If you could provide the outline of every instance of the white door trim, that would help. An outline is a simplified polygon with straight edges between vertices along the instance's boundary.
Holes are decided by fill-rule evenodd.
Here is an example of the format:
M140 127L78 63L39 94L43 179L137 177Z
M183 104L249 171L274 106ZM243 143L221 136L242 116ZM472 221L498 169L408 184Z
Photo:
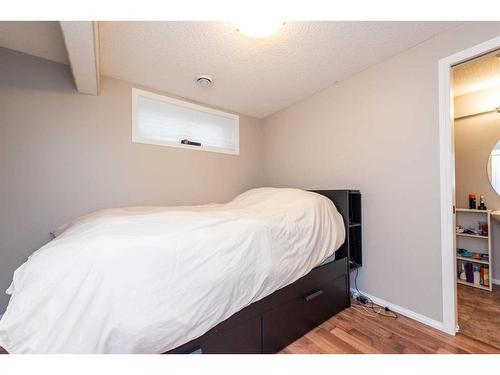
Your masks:
M455 240L455 229L453 209L455 202L455 175L454 152L453 124L454 120L451 86L451 67L465 61L500 48L500 36L442 59L438 62L439 76L439 126L440 148L440 186L441 208L441 239L442 275L443 323L443 331L455 336L457 324L456 289Z

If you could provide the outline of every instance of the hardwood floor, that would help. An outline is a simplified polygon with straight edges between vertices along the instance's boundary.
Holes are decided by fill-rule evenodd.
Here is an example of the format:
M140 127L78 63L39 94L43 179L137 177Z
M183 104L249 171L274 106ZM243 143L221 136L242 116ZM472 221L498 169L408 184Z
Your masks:
M396 319L366 312L360 306L354 306L341 312L290 345L280 353L287 354L337 354L366 353L376 354L385 353L389 354L404 353L424 353L428 354L437 353L457 354L462 353L500 353L500 349L494 347L460 333L454 337L415 321L400 315Z
M494 346L500 349L500 286L494 284L492 292L482 290L462 285L458 285L457 291L458 297L458 317L460 332L467 336Z

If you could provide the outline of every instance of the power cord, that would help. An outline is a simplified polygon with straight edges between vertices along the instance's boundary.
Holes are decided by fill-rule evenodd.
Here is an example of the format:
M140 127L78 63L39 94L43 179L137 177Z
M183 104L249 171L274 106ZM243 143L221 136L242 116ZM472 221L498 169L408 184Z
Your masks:
M391 318L396 319L398 318L397 314L391 310L387 307L382 307L375 305L371 299L360 292L357 285L357 280L359 272L359 266L354 262L349 262L354 266L356 274L355 273L354 283L356 292L356 296L353 296L357 303L353 308L364 315L374 318L378 315ZM359 309L355 307L359 306L369 314L364 313ZM376 314L377 315L372 315L372 312Z

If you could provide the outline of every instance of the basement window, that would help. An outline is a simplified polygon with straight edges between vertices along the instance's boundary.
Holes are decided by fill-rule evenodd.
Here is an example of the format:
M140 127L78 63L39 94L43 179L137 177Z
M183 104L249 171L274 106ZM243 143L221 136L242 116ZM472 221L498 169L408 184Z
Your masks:
M180 100L133 88L132 93L132 142L139 143L166 146L239 155L239 116Z

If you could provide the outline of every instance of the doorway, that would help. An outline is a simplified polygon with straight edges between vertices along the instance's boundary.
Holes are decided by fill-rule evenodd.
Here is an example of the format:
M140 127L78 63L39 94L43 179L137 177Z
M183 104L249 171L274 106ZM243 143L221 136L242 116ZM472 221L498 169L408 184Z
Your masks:
M456 158L455 139L455 118L462 117L458 120L469 119L468 115L476 115L481 112L497 115L495 109L500 103L485 111L486 102L482 100L483 110L473 109L464 105L466 96L472 92L458 87L454 81L454 71L467 71L467 65L488 58L497 59L493 52L500 49L500 37L498 37L439 61L440 112L440 149L441 195L442 270L443 316L443 331L453 335L458 331L460 318L458 313L462 312L462 322L476 314L458 308L457 302L469 300L475 301L468 296L470 290L486 292L484 281L486 265L489 267L488 278L492 273L492 266L488 264L492 259L491 255L479 255L487 253L488 242L492 240L492 224L488 222L493 216L484 212L468 211L468 195L464 197L463 188L458 189L456 177L460 177L461 182L463 176L456 176L455 165ZM474 259L476 267L467 266L466 274L470 277L464 280L459 278L462 274L461 261L471 264ZM471 193L476 195L476 209L479 208L481 191ZM481 288L465 284L470 281L474 286L474 275L478 278ZM487 179L487 164L482 169L482 178ZM461 225L462 235L456 235L456 224ZM479 247L472 244L475 239L483 241ZM479 222L483 223L483 233L479 228ZM457 99L462 96L462 103ZM462 249L458 256L457 249ZM459 209L455 214L455 206ZM478 301L470 303L478 305ZM486 190L483 186L480 190ZM500 67L500 58L498 62Z
M500 242L494 241L494 237L500 238L500 182L500 49L457 65L452 68L452 86L454 109L455 192L455 204L457 287L457 312L459 332L475 339L500 348L500 281L497 276L500 272Z

